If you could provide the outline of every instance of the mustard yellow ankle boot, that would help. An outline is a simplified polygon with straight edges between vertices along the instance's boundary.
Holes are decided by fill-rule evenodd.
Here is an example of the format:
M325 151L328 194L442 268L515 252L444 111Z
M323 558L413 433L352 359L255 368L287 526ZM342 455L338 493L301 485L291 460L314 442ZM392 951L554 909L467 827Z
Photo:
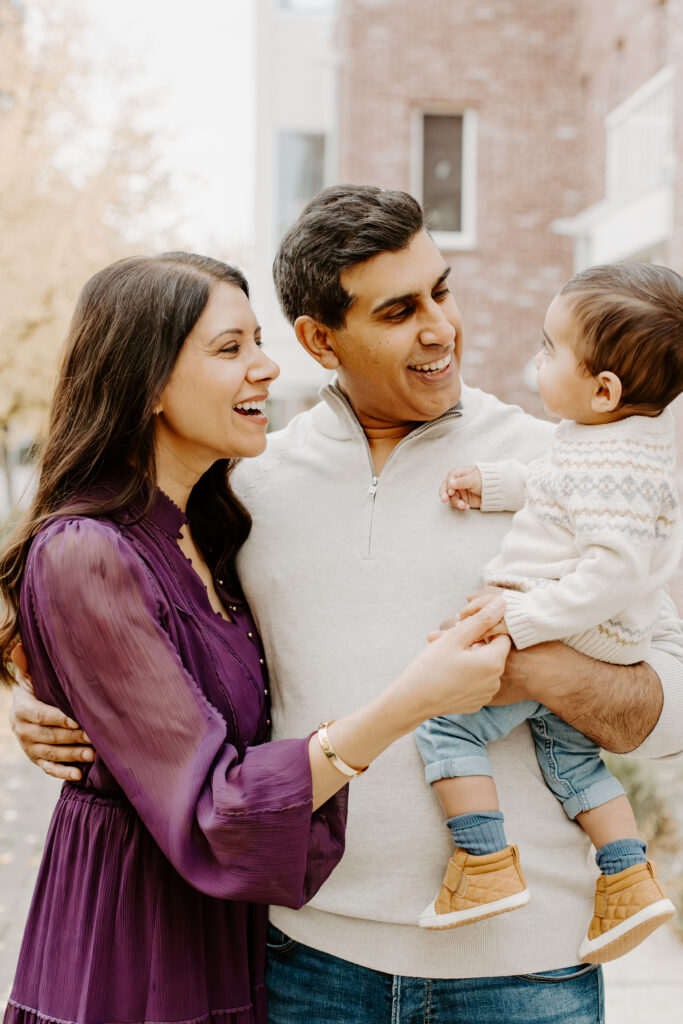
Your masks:
M519 854L517 846L508 846L502 850L491 854L471 855L461 848L457 848L447 867L440 892L420 916L418 926L429 929L454 928L469 924L516 909L528 903L530 897L519 862Z
M634 948L658 927L675 914L675 908L658 882L655 865L648 861L630 867L615 874L599 876L596 886L594 914L587 935L580 946L580 957L583 962L604 963L620 957Z

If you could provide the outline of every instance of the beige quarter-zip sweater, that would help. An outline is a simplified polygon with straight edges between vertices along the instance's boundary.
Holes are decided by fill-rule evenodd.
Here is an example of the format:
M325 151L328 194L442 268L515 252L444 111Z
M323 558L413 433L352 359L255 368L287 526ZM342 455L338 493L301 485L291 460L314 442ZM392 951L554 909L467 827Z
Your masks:
M241 579L263 639L270 671L274 738L302 736L325 720L339 718L369 700L401 672L439 621L463 607L465 595L481 584L484 567L497 550L512 518L506 513L456 512L439 502L438 485L451 465L538 457L551 443L553 427L474 389L463 388L462 407L415 429L393 452L378 479L374 476L368 444L347 400L336 386L323 389L324 401L271 437L264 457L243 462L233 480L253 516L253 530L238 559ZM406 736L383 754L362 777L351 781L346 854L310 905L298 911L271 907L271 921L293 939L364 966L394 974L437 978L509 975L563 967L578 963L578 948L590 921L596 869L589 856L589 843L579 826L569 821L541 777L526 723L489 749L510 841L518 844L532 897L528 907L469 927L439 932L419 930L416 919L438 890L452 848L436 798L424 780L424 770L412 736ZM666 700L660 721L638 752L651 757L667 756L683 749L683 639L670 602L659 621L648 659L661 678Z

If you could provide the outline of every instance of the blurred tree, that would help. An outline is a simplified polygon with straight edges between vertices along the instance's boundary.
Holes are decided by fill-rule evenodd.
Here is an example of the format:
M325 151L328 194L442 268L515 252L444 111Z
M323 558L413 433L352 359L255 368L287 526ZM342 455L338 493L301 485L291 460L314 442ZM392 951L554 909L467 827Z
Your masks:
M169 241L154 226L152 211L169 198L168 181L158 168L152 136L137 124L136 103L124 100L110 120L98 116L90 99L92 71L87 54L87 37L82 6L76 2L54 4L47 0L0 0L0 467L5 473L8 500L14 502L10 450L21 434L36 433L48 401L61 343L79 288L95 270L121 256Z

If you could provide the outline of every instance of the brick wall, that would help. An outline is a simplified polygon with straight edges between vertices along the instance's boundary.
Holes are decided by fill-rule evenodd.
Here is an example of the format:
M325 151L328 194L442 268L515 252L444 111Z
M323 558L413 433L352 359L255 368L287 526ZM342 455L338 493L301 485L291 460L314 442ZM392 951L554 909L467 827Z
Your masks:
M549 231L552 219L574 215L585 203L582 168L585 163L580 127L582 96L577 66L578 6L537 0L460 0L456 3L404 0L350 0L343 4L339 28L340 68L340 179L410 189L412 115L418 109L475 110L478 118L477 245L472 251L447 254L453 268L452 285L464 318L466 350L464 370L468 380L540 412L540 403L522 382L521 368L537 349L546 305L573 269L571 241Z
M342 0L338 25L340 130L338 179L411 190L411 127L416 109L475 110L478 118L477 243L473 250L447 254L453 267L452 286L463 315L466 351L463 368L465 379L542 416L540 400L524 383L521 370L536 350L547 303L573 271L573 242L550 231L553 219L571 217L605 195L605 115L668 62L675 65L683 55L683 0L478 0ZM683 174L677 176L674 237L666 252L666 262L683 272ZM677 78L675 102L677 150L683 145L683 76ZM683 608L683 572L673 584L679 604ZM683 439L683 401L676 406Z

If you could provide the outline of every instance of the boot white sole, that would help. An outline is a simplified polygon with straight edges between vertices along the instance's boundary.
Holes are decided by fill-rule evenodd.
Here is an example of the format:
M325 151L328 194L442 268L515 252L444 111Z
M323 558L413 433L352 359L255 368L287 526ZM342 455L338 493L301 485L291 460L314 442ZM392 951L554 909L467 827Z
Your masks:
M604 934L592 940L586 937L581 944L579 953L582 962L601 964L619 958L637 946L658 927L675 914L675 907L669 899L663 899L643 909L614 927Z
M445 914L437 914L435 907L435 899L420 916L418 922L421 928L438 930L458 927L476 922L514 910L527 904L530 898L529 890L525 888L524 890L499 900L484 904L461 911L456 911Z

